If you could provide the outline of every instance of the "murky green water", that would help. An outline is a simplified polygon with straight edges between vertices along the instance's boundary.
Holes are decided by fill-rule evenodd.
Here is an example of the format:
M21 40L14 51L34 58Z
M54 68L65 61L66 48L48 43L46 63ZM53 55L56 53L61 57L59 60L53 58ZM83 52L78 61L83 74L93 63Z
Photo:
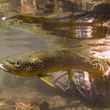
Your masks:
M104 52L105 50L109 51L110 47L110 29L105 27L82 26L62 27L63 28L55 27L51 28L47 26L49 28L45 28L46 26L44 25L37 29L35 25L26 24L16 25L9 25L5 26L6 24L7 23L2 23L0 29L0 59L2 59L8 56L11 56L24 53L27 52L36 51L41 50L39 51L54 50L63 48L76 49L78 52L78 48L83 48L83 46L87 48L92 47L92 51ZM51 88L50 88L43 83L38 79L34 78L23 78L11 75L6 73L2 71L0 71L0 90L1 92L0 99L6 98L4 99L9 99L13 98L34 100L43 100L48 99L44 96L50 97L54 97L58 95L56 91ZM62 104L58 103L58 107L65 106L69 103L64 102L69 98L65 97L58 102L62 101ZM85 105L81 104L82 108L84 105L85 109L83 110L87 109ZM40 98L38 98L38 94ZM54 99L57 100L57 99L58 98Z

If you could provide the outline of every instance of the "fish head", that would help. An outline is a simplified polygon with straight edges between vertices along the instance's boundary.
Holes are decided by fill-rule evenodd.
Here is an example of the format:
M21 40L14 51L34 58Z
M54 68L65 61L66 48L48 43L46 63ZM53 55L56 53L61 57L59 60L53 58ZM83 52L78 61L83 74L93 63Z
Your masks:
M21 65L19 61L15 62L17 61L8 60L6 60L1 63L0 64L0 69L1 69L6 72L12 72L13 73L19 70L20 69L18 69Z
M36 56L22 57L9 58L5 58L6 60L3 59L3 61L1 61L0 65L0 69L4 71L15 75L22 76L28 76L26 77L30 76L28 77L33 76L39 76L44 72L43 67L44 67L43 63L43 59L39 57L40 56L36 54Z

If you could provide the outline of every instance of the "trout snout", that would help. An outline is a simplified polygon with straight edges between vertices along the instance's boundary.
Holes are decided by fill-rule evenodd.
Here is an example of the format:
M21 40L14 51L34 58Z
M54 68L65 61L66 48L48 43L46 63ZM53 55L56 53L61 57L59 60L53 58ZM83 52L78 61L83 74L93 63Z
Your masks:
M4 64L0 64L0 69L2 69L2 70L7 72L9 71L5 68Z

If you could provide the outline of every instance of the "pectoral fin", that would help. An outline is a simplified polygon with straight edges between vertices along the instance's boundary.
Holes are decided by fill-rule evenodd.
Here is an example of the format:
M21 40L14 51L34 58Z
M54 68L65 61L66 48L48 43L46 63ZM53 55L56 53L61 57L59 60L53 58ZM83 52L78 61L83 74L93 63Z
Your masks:
M55 88L55 86L52 82L52 81L51 77L41 77L40 79L49 86Z

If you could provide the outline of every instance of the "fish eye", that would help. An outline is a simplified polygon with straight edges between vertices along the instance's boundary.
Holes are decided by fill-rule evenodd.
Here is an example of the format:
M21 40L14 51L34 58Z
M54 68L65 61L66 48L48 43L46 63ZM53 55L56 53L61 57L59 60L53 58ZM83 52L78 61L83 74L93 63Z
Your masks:
M15 63L18 65L21 63L18 61Z
M21 67L19 66L23 64L22 60L17 60L15 65L17 66L15 67Z
M15 65L17 66L15 67L19 67L20 65L20 61L17 61Z

